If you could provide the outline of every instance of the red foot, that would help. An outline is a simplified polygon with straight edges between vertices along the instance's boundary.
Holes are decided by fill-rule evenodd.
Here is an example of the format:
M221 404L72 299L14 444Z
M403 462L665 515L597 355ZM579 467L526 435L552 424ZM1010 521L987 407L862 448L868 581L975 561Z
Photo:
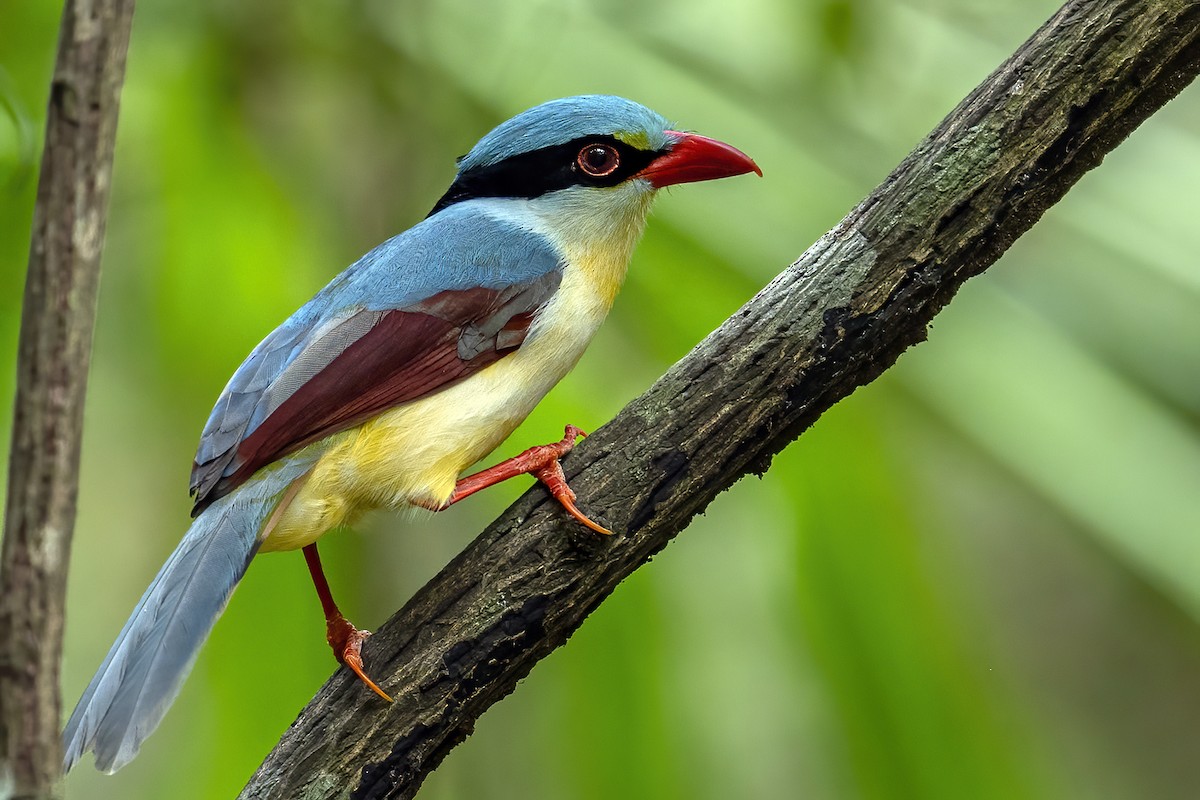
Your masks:
M327 619L327 640L339 662L351 669L365 685L387 702L393 702L391 697L387 694L365 674L361 654L362 642L371 635L369 631L359 630L338 612L334 617Z
M532 447L518 455L480 472L459 480L449 500L442 507L433 510L440 510L482 489L518 475L531 474L542 482L569 514L582 524L601 534L612 535L611 531L589 519L575 505L576 494L568 485L559 461L575 446L576 439L588 435L575 425L566 425L564 439L556 443Z
M548 490L559 502L570 515L587 527L598 533L606 535L613 535L612 531L594 522L580 511L575 504L576 495L567 482L559 460L555 459L530 471L532 474L545 485Z

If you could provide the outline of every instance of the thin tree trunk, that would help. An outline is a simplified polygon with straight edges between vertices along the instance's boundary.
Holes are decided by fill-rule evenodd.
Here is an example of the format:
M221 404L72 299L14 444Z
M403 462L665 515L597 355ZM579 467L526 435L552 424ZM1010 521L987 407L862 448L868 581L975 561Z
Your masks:
M17 387L3 544L0 554L0 796L18 798L56 797L62 761L59 733L61 721L60 672L67 567L75 515L82 419L109 192L113 146L134 0L67 0L62 19L57 60L50 90L46 137L36 205L19 343Z

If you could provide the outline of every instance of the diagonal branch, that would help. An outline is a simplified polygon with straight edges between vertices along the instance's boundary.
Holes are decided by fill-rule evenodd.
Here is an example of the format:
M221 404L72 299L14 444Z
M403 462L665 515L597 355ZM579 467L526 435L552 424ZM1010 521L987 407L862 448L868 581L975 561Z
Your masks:
M747 473L766 471L772 458L842 397L881 374L908 347L925 339L927 325L966 279L985 270L1087 171L1200 72L1200 4L1193 0L1072 0L964 101L848 216L568 459L565 466L588 512L622 534L603 539L569 521L539 488L524 495L370 639L366 655L373 673L399 702L385 707L345 672L335 675L312 700L247 785L242 798L412 798L426 775L473 729L474 721L572 633L624 578L655 555L723 490Z
M134 4L132 0L67 1L64 9L50 99L20 333L17 388L0 579L0 784L4 797L53 797L61 774L59 683L67 567L74 523L82 422L119 103Z

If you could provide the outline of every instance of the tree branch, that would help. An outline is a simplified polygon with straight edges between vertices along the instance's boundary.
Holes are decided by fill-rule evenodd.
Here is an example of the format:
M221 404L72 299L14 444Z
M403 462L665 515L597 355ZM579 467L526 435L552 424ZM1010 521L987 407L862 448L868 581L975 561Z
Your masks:
M58 54L52 83L19 340L18 374L3 545L0 555L0 767L0 793L13 798L53 797L61 775L60 720L60 669L67 567L75 515L83 408L91 346L120 94L134 0L67 0L62 19Z
M1192 0L1072 0L945 119L864 202L611 422L585 441L564 464L586 510L621 534L607 539L572 524L540 488L529 491L368 640L365 660L397 702L386 707L342 670L313 699L244 789L241 798L412 798L424 778L472 729L476 719L567 638L628 574L650 559L720 492L747 473L764 473L773 457L837 401L890 367L906 348L925 339L927 325L966 279L985 270L1091 167L1194 78L1200 67L1200 4Z

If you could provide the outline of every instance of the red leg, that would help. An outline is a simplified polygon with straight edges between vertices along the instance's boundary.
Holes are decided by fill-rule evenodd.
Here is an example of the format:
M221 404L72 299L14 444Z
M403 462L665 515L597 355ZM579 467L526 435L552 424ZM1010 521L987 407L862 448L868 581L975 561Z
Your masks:
M531 474L543 483L569 514L584 525L601 534L612 535L611 531L589 519L575 506L576 495L567 483L559 461L564 456L574 447L577 438L588 435L575 425L566 425L564 439L556 443L532 447L518 455L489 468L459 480L449 500L443 505L430 510L440 511L480 490L521 474Z
M317 592L322 605L327 627L327 640L332 649L337 660L351 669L365 685L386 701L393 702L391 698L365 674L361 657L361 644L371 633L356 629L341 613L332 597L330 589L322 567L315 542L303 548L304 555Z

